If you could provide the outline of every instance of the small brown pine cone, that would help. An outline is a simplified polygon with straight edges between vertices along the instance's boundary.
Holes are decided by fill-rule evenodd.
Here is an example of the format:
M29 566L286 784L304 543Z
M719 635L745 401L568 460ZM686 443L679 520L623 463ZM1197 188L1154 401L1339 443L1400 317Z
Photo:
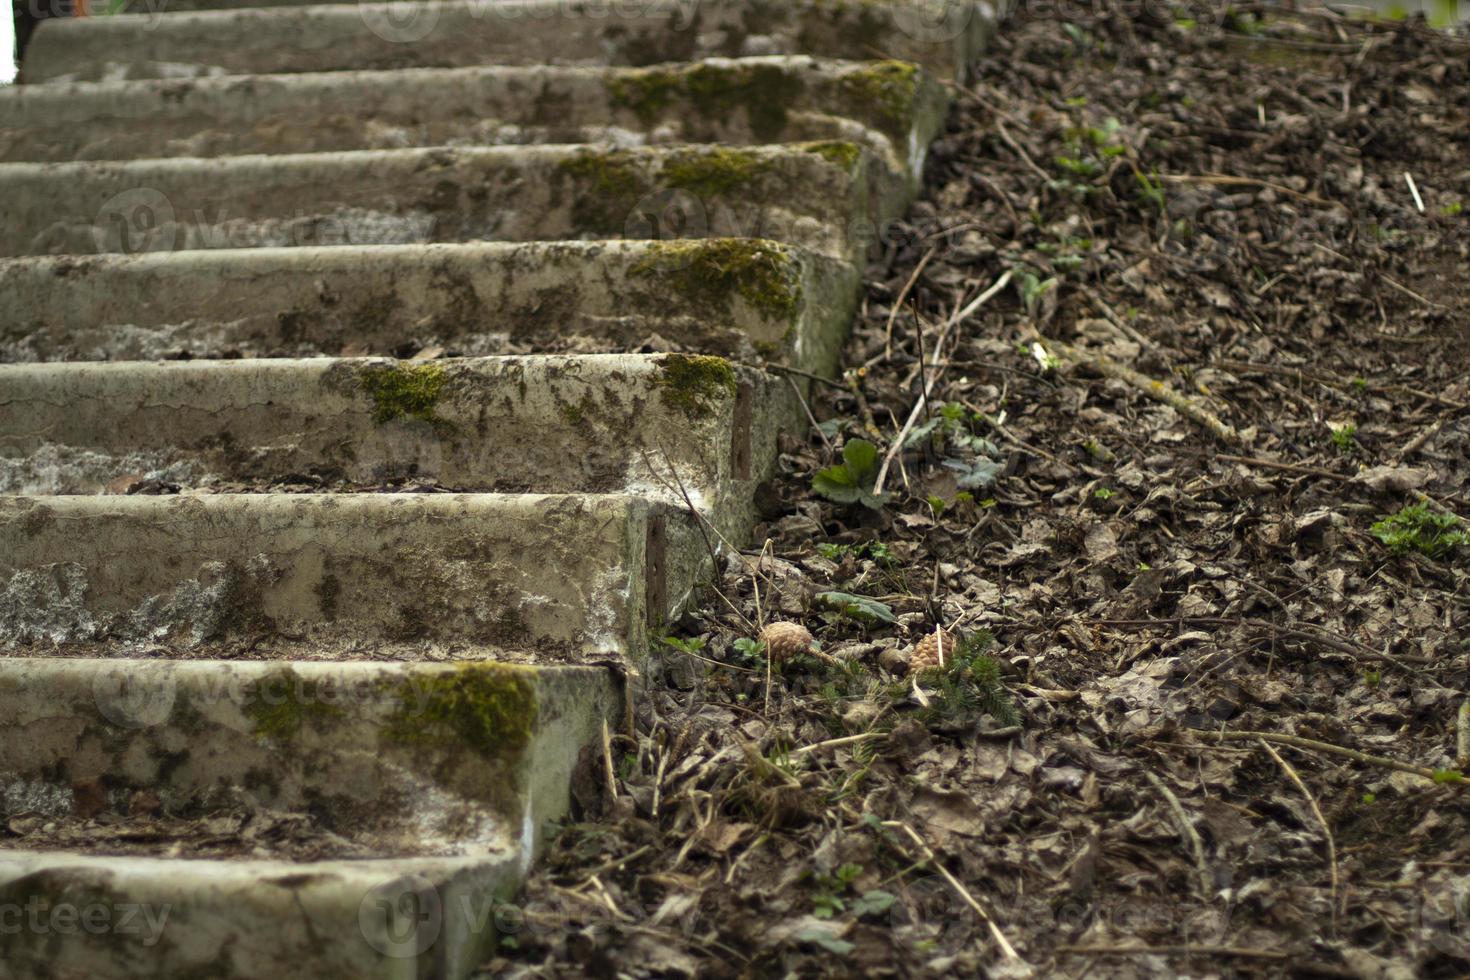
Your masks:
M942 628L926 634L913 648L910 655L910 672L916 672L941 666L941 638L942 644L943 665L949 664L953 659L955 647L955 640L952 634Z
M801 624L789 622L772 622L761 631L759 639L765 645L771 661L775 663L784 663L799 655L811 652L814 639L808 630Z

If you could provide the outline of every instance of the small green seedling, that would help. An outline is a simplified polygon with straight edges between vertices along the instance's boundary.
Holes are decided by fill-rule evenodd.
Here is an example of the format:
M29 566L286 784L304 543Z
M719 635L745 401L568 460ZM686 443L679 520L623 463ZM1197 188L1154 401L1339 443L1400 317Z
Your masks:
M1422 503L1405 506L1396 513L1373 524L1371 529L1375 536L1395 554L1403 554L1414 551L1433 559L1444 557L1457 548L1470 542L1460 518L1451 513L1435 510Z
M890 498L889 494L874 495L872 489L879 469L877 448L865 439L851 439L843 447L843 462L822 470L815 475L812 482L813 490L828 499L838 503L858 503L873 509L880 509Z
M1350 454L1356 445L1356 436L1357 428L1355 423L1351 422L1336 424L1329 423L1331 435L1331 441L1341 454Z
M683 638L673 637L663 637L662 642L669 647L686 654L698 654L706 647L706 641L700 637Z

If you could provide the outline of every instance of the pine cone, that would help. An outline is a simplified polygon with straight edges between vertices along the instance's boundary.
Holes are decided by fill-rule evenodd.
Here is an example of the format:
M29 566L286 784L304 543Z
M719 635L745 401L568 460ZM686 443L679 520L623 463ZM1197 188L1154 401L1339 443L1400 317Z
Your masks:
M773 663L784 663L799 655L811 652L814 639L808 630L801 624L789 622L772 622L761 631L759 639L766 647L768 655Z
M938 629L925 635L912 649L909 660L910 672L917 672L941 666L940 659L941 637L943 652L943 664L946 665L953 661L956 641L952 634L942 629Z

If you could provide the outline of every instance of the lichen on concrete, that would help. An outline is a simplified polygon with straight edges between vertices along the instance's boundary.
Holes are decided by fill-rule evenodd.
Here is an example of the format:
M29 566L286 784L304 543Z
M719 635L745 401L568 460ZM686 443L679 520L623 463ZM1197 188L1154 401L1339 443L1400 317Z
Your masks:
M821 157L828 162L846 172L851 172L862 158L862 149L858 144L846 141L821 141L801 144L801 149Z
M91 640L97 634L99 626L87 606L88 581L85 569L77 563L63 562L15 571L0 596L0 641L22 644L45 642L60 644Z
M885 134L904 144L914 121L914 102L918 89L919 67L911 62L886 60L863 65L843 75L839 84L840 91L852 107L877 120Z
M444 392L446 376L442 365L427 363L378 365L365 368L359 373L358 384L374 401L374 420L380 424L406 419L441 425L446 423L436 415L436 408Z
M657 383L666 402L693 420L710 417L722 399L733 398L737 392L737 384L733 368L728 361L721 357L705 355L668 354L659 359L659 379Z
M637 202L642 183L628 151L584 151L557 164L558 172L578 184L570 208L573 221L582 231L621 230L629 213Z
M739 64L719 65L702 64L684 69L651 68L622 74L608 84L614 104L631 109L645 125L655 123L670 105L684 101L692 111L707 119L724 118L737 111L744 111L754 137L761 142L775 142L785 128L792 105L801 95L805 87L800 78L780 66L768 64Z
M485 759L505 763L515 760L529 747L537 723L538 705L533 670L499 663L469 663L451 671L390 681L398 706L385 724L385 736L397 743L448 749L469 748Z
M297 737L304 729L319 730L345 717L345 712L334 703L335 689L312 678L300 676L288 667L262 677L252 685L242 710L252 720L255 738L284 742Z
M667 186L688 191L702 198L726 195L746 187L772 170L772 159L752 150L714 147L698 150L678 151L671 154L662 169L661 178Z
M648 255L629 267L632 275L662 277L682 295L724 315L731 313L731 300L737 297L760 313L791 322L799 314L802 298L801 267L787 246L772 242L744 239L713 239L703 241L650 243Z

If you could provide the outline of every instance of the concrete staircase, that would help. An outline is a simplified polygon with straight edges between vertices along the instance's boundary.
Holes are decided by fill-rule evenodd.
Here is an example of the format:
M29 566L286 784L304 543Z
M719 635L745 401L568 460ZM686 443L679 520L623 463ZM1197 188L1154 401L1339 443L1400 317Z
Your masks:
M802 426L799 373L833 371L876 227L906 207L946 108L942 85L976 56L993 18L984 4L923 5L913 0L800 0L612 5L579 0L445 0L297 6L168 0L169 14L140 1L114 16L43 23L22 66L27 85L0 93L0 977L464 977L496 940L493 903L515 891L553 822L602 779L605 732L620 726L653 630L679 611L709 568L708 542L744 540L782 428Z

